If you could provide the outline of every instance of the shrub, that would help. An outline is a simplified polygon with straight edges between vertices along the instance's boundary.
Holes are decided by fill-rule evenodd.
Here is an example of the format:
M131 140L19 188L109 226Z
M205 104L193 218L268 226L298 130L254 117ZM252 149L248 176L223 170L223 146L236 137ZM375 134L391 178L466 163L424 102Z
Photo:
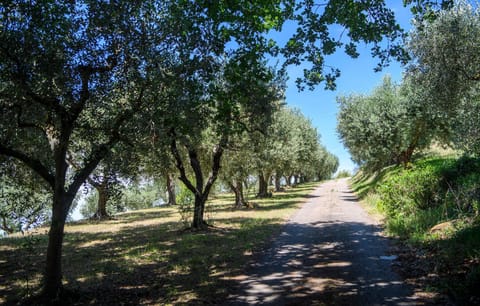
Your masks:
M442 182L442 177L441 172L443 165L437 160L427 160L411 167L407 169L402 170L395 174L386 177L383 183L381 183L377 189L381 199L380 203L382 210L390 216L394 216L400 214L412 214L421 209L423 210L436 207L441 204Z
M189 227L193 219L193 209L195 200L194 195L190 190L183 186L181 186L180 191L176 196L177 208L180 215L181 221L185 227Z
M420 235L434 225L444 220L457 218L462 215L479 215L480 190L480 160L468 158L453 159L431 158L419 161L408 169L399 169L390 172L376 188L379 197L378 208L387 215L387 227L393 234L412 238L411 235Z

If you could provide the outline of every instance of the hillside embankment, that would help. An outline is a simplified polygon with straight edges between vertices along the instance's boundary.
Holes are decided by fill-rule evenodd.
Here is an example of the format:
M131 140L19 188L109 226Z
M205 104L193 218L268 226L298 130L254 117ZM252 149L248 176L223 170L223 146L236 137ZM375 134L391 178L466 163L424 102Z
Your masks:
M424 287L431 291L447 295L454 304L461 305L473 305L480 304L480 229L480 160L471 158L439 157L432 157L419 160L405 168L401 167L390 167L373 174L358 173L352 180L353 189L368 206L383 217L387 233L401 239L404 245L398 248L400 263L399 272L411 282Z

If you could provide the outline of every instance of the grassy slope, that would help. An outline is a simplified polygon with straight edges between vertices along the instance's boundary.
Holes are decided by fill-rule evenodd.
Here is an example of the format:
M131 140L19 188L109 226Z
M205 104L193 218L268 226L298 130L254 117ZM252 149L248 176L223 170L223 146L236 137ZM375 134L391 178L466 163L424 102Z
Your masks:
M404 239L407 244L414 247L410 253L403 256L406 266L406 276L416 280L423 279L423 285L430 286L430 290L437 291L447 294L458 304L470 305L480 303L480 220L478 204L480 200L480 161L471 160L467 161L455 158L440 157L423 159L417 162L408 170L396 167L391 167L372 175L358 174L352 181L353 188L357 193L370 207L383 215L387 230L392 235ZM431 231L432 227L441 223L438 230Z
M208 216L216 227L206 232L192 232L184 230L177 210L173 207L156 208L120 214L113 220L101 222L78 222L67 225L63 252L64 282L67 288L72 289L72 302L79 304L99 304L118 305L122 303L133 304L217 304L223 302L229 289L241 275L242 269L265 244L318 184L305 184L278 194L269 199L255 200L258 208L251 210L232 210L233 200L232 195L220 195L208 204ZM14 237L0 240L0 304L17 302L37 292L43 267L47 240L46 229L42 228L24 237Z

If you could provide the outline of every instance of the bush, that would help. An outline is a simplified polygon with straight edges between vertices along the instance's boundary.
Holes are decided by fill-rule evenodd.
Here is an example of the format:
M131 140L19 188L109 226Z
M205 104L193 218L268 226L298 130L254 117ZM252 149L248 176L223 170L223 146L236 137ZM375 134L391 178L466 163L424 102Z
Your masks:
M193 193L188 189L182 185L180 189L176 196L177 208L180 215L181 221L185 227L189 227L191 225L193 218L193 211L195 198Z
M480 190L480 160L468 158L453 159L431 158L419 161L408 169L399 168L395 171L391 171L376 188L379 197L378 208L387 215L387 227L394 234L411 238L411 235L420 235L434 225L444 220L453 219L466 214L479 216Z
M381 199L380 204L382 209L387 215L392 216L415 213L419 209L425 210L426 209L437 207L441 204L442 192L442 169L445 165L439 160L427 160L411 167L411 168L402 170L395 174L386 177L383 183L381 183L377 189Z
M445 171L444 176L448 192L446 197L448 202L453 204L458 213L463 214L473 214L477 217L480 213L480 159L476 159L467 157L462 157L450 168Z

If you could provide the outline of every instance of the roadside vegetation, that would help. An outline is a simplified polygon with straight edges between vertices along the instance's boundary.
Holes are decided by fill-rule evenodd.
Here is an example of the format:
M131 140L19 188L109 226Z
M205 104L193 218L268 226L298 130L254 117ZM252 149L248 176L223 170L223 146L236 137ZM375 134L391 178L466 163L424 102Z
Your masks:
M371 174L359 172L352 180L353 188L368 205L383 216L386 230L389 235L399 238L414 249L400 255L404 267L401 271L406 277L422 284L425 288L446 294L459 305L477 304L480 300L478 289L480 282L480 159L460 157L428 157L416 161L407 168L396 166Z
M478 116L480 103L480 8L465 1L455 1L451 7L432 14L429 18L416 21L407 41L407 48L412 60L406 67L402 82L396 85L389 77L369 95L351 95L338 98L340 109L337 128L342 140L361 169L352 179L353 186L358 195L384 217L385 226L388 233L403 240L408 248L399 249L402 266L401 270L407 278L420 284L424 288L448 295L455 304L464 305L480 304L480 189L480 121Z
M214 226L205 231L186 230L177 206L166 206L120 213L105 221L88 220L67 224L63 260L65 277L63 283L69 290L69 294L63 297L62 302L83 305L89 304L118 305L127 301L131 304L184 305L201 304L220 304L224 302L229 291L242 276L242 270L249 261L253 260L285 221L305 200L318 183L308 183L292 188L287 188L285 192L274 193L273 197L265 199L255 199L255 209L234 209L235 196L231 193L218 194L207 203L207 221ZM24 303L39 290L47 241L46 228L42 227L32 232L14 235L0 240L0 304L15 304L20 301ZM255 194L246 194L251 198Z

